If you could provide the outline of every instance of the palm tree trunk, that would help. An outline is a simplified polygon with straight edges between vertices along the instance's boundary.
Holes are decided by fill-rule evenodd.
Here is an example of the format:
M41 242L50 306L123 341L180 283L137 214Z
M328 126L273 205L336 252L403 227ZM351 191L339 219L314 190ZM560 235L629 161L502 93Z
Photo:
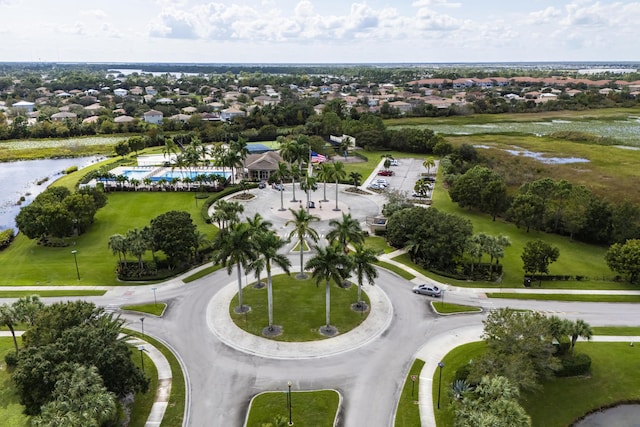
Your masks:
M299 249L300 255L300 276L303 277L304 277L303 265L303 247L304 239L301 235L299 243L300 247Z
M324 199L321 201L326 202L328 202L326 194L326 185L327 183L325 179L324 184Z
M363 280L359 280L358 283L358 287L357 302L358 306L362 307L361 300L362 281Z
M326 327L329 328L330 326L330 282L328 279L326 282Z
M17 340L15 333L15 331L13 325L9 324L6 326L8 326L11 332L14 344L16 351L17 354L19 350Z
M238 282L238 298L239 308L241 309L243 308L242 293L242 276L241 272L240 263L238 262L236 266L237 270Z
M338 184L339 182L336 178L336 189L335 206L334 211L339 211L340 209L338 207Z
M280 184L282 185L282 190L279 190L279 191L281 195L281 206L280 211L284 211L285 210L283 202L284 196L284 191L283 182L284 181L280 180Z
M295 194L295 179L296 178L292 177L292 183L293 199L290 201L296 203L297 201Z
M273 326L273 308L272 285L272 281L270 267L267 267L267 283L268 305L268 320L269 326L270 330Z

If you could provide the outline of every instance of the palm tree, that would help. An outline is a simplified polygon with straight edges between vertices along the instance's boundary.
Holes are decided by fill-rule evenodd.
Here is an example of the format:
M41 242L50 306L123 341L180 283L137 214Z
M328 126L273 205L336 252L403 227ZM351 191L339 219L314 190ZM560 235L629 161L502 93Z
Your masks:
M314 245L314 249L317 254L306 263L305 268L312 271L312 275L315 279L317 286L323 280L325 280L325 300L326 322L324 326L319 329L325 335L332 336L336 334L338 330L330 324L330 283L333 279L335 283L339 284L348 277L351 267L350 258L337 246L331 245L324 248Z
M146 235L143 230L136 228L128 231L125 237L125 244L127 251L138 259L138 275L141 277L144 269L143 256L144 254L150 246Z
M354 187L358 187L360 184L362 176L362 174L358 172L354 171L349 174L349 176L354 185Z
M339 181L345 178L346 174L343 163L339 161L333 162L333 168L332 175L335 180L336 186L336 203L334 211L339 211L338 204L338 187Z
M16 354L19 350L17 340L15 333L15 325L19 322L17 314L13 307L6 303L1 305L0 306L0 324L7 326L11 332L16 352Z
M239 158L242 163L243 169L242 177L245 178L244 172L246 168L246 158L249 153L249 151L247 146L247 142L244 138L240 137L236 140L231 142L230 149L237 154Z
M351 254L353 268L357 278L358 284L358 294L356 307L364 312L365 307L361 297L362 284L365 278L366 278L370 285L373 286L378 275L378 273L374 265L377 260L375 252L372 248L366 248L360 244L355 246L355 251Z
M125 269L127 265L126 253L127 253L126 249L125 239L123 235L119 234L114 235L110 236L108 243L109 248L114 255L118 255L120 264L122 262L124 262Z
M332 228L326 236L328 241L332 244L337 243L340 248L346 253L348 252L348 244L353 243L359 245L364 243L365 236L358 221L351 216L352 215L343 213L341 220L334 219L329 222L329 224Z
M295 226L289 235L289 240L294 236L298 237L300 248L299 247L300 255L300 272L297 277L304 280L307 276L304 274L303 265L303 260L304 240L307 236L315 242L318 242L318 233L309 225L313 221L320 221L319 217L309 214L306 210L302 209L296 211L292 209L288 210L293 214L293 218L285 223L285 227L291 224Z
M242 266L246 267L255 257L255 242L251 239L252 233L252 227L247 223L238 223L221 230L214 238L213 243L214 256L213 263L215 265L220 264L226 267L228 275L230 275L234 266L236 267L238 283L238 306L233 310L237 313L247 312L250 307L243 305L242 294Z
M268 231L259 233L255 236L259 259L264 260L264 265L267 275L268 316L268 332L274 332L273 317L272 275L272 267L274 264L282 268L289 275L291 263L287 257L277 252L288 242L282 240L273 230Z
M320 168L317 174L318 178L324 183L324 199L320 202L328 202L326 194L326 185L328 181L332 179L333 167L331 164L324 162L320 164Z
M282 186L284 181L289 175L289 169L286 163L282 162L278 162L278 167L272 176L277 180ZM283 203L284 195L284 190L280 190L281 201L281 205L280 212L285 210Z
M274 224L270 221L266 220L262 217L260 213L255 213L253 217L249 217L245 220L250 227L252 232L252 236L258 235L259 233L263 233L268 231Z
M309 211L310 197L310 191L315 191L317 188L317 180L314 176L304 175L300 182L301 188L305 191L306 195L307 202L306 207L307 212Z
M433 158L431 157L428 158L424 160L422 165L427 169L427 174L430 175L430 169L433 167L435 167L435 162Z
M593 334L589 324L582 320L583 319L579 319L574 322L570 322L568 325L568 333L571 337L571 346L572 354L574 353L576 341L580 337L586 338L588 340L590 340Z
M291 178L292 184L292 192L293 190L292 197L294 198L290 201L294 203L300 201L296 199L295 192L295 180L300 176L299 171L299 170L292 165L289 170L288 173Z
M224 200L218 200L214 206L214 211L211 218L219 223L219 228L224 229L239 222L239 214L243 213L244 209L244 206L237 202L231 202Z

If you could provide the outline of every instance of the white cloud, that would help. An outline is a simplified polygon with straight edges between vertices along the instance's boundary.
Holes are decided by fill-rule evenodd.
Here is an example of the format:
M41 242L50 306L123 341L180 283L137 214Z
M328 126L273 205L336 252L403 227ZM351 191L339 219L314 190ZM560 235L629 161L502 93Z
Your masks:
M84 10L80 12L80 15L94 17L100 19L104 19L108 17L107 13L102 10L98 9L92 9L90 10Z
M561 10L551 6L542 10L533 12L529 14L530 19L532 24L536 24L547 23L552 22L556 20L561 16L562 12Z
M462 4L457 2L450 2L446 0L415 0L411 5L415 7L420 7L439 6L453 8L458 8L462 7Z

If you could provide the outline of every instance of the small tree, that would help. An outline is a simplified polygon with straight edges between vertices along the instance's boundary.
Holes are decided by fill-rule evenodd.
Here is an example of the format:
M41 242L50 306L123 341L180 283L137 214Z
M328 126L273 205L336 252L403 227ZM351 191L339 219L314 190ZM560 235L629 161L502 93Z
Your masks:
M549 265L557 260L559 256L559 249L541 240L535 240L537 241L527 242L521 256L525 273L529 273L534 274L538 273L543 274L547 274L548 272ZM540 286L542 280L540 278Z
M636 283L640 277L640 239L629 239L624 244L618 243L614 244L610 247L605 256L606 262L610 269L623 276L626 276L627 280L632 283Z

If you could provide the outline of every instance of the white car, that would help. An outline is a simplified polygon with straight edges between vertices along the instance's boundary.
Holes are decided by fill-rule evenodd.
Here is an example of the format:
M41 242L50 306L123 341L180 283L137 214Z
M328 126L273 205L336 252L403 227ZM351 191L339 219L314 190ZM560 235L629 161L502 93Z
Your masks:
M382 179L377 179L376 183L380 186L384 188L385 188L389 185L388 180L380 178Z
M397 166L399 165L398 160L394 159L392 160L391 161L391 166Z
M433 297L440 297L441 295L441 290L436 286L424 284L422 284L414 287L413 288L413 292L417 294L427 295Z

